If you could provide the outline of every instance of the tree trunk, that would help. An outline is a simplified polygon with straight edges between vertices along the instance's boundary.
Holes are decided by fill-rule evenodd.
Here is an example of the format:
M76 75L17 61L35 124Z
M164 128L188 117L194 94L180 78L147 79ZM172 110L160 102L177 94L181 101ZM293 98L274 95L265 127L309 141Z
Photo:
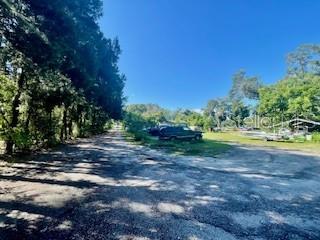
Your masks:
M67 140L68 138L67 123L67 109L65 108L63 116L63 126L64 136L64 140Z
M50 145L54 142L55 134L55 132L53 128L53 121L52 119L53 109L50 109L49 112L49 128L47 133L48 135L47 137Z
M64 142L63 131L63 126L60 130L60 142Z
M30 107L27 112L27 116L24 126L24 131L28 134L29 133L29 129L31 114L31 112Z
M82 137L84 137L86 133L85 131L86 123L87 125L86 118L86 114L83 115L82 125L83 127L81 131L82 131Z
M83 113L79 114L78 126L79 130L79 136L82 137L82 114Z
M68 124L68 134L69 132L68 136L69 134L69 139L73 138L72 137L72 120L70 120Z
M60 141L63 142L67 139L67 111L65 107L63 111L63 116L61 129L60 134Z
M10 133L7 140L6 141L6 146L5 153L10 155L13 153L14 141L12 134L14 130L18 125L19 119L19 113L20 99L22 91L23 85L24 85L25 77L24 73L22 72L18 80L18 84L17 85L18 89L16 95L15 95L12 103L11 112L12 116L11 121L9 125Z
M218 129L219 127L221 130L221 122L219 117L216 117Z

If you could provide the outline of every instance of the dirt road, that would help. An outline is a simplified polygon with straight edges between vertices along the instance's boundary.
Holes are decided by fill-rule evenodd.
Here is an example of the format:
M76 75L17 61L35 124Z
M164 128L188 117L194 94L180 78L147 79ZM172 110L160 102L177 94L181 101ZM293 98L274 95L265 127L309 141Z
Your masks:
M320 157L298 153L267 149L236 147L228 153L214 158L172 156L125 142L120 132L114 131L107 135L81 141L75 145L68 146L53 152L39 155L26 162L11 164L0 162L0 239L120 239L269 239L320 239Z

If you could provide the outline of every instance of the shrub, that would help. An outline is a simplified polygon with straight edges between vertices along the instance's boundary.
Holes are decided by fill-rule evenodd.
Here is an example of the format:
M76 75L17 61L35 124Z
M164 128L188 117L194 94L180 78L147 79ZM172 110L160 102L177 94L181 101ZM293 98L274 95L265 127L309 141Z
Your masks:
M297 136L293 138L295 139L294 140L297 142L302 142L302 143L306 141L306 140L305 136Z
M134 139L136 141L140 141L144 142L147 141L148 136L146 132L142 131L133 131L129 132Z
M317 133L313 133L312 136L312 141L316 142L320 142L320 132L315 132Z
M148 119L146 119L139 115L134 113L126 112L123 123L127 132L133 137L135 141L146 141L148 137L148 133L144 130L149 127L154 126L155 123Z
M13 133L13 137L15 144L15 145L17 149L22 151L26 151L30 150L33 144L32 137L31 135L27 133L22 130L18 130Z

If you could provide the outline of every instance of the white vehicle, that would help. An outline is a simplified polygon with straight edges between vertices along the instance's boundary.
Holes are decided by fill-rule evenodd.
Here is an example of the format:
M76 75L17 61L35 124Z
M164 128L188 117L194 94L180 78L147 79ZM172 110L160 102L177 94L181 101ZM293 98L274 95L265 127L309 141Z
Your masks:
M290 129L288 133L287 129L280 129L282 130L277 133L267 133L263 131L258 131L244 132L245 135L256 139L260 139L266 141L279 141L288 140L290 135Z

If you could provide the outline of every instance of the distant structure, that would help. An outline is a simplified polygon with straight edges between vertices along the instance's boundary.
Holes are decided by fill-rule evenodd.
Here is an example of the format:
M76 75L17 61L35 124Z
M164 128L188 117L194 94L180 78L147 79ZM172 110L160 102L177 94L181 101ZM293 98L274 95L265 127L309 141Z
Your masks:
M303 131L307 133L309 132L318 131L320 130L320 122L310 120L306 119L299 118L295 118L290 120L273 126L273 128L276 127L282 126L282 127L286 126L290 128L292 131L296 132Z

